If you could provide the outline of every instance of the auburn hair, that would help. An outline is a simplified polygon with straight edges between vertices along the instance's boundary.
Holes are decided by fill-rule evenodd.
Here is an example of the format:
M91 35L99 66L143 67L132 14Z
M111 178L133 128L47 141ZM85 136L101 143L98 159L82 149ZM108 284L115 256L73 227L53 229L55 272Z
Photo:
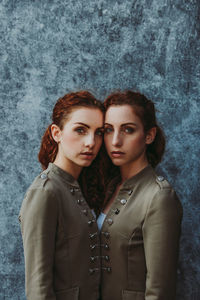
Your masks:
M75 109L85 107L97 109L104 113L105 109L101 101L97 100L90 92L86 91L79 91L75 92L69 93L58 99L53 109L52 119L52 123L48 126L42 138L40 149L38 156L39 161L41 164L43 170L47 168L49 163L54 161L58 152L58 145L56 141L52 138L51 128L52 124L55 124L62 130L69 117L70 113ZM80 184L83 194L87 201L90 207L98 211L98 207L100 207L100 203L102 199L101 193L104 192L103 182L103 178L104 177L100 176L99 170L100 158L102 154L101 148L100 151L95 159L89 167L83 169L80 175L78 180Z

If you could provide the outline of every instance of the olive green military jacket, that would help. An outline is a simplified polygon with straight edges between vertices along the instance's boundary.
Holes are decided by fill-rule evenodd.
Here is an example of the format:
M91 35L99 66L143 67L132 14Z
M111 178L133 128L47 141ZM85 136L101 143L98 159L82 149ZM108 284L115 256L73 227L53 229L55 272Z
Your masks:
M100 253L98 229L92 213L82 195L78 183L72 176L51 163L48 168L38 176L28 190L22 204L20 216L25 258L25 270L26 292L27 300L97 300L99 296L100 272Z
M174 191L163 177L156 175L152 167L148 166L135 176L125 181L114 201L104 221L101 231L101 241L102 245L107 244L108 248L102 247L102 273L101 294L102 300L175 300L176 275L178 250L182 212L182 207ZM113 191L116 187L116 183L111 183L108 192L108 197L112 195Z

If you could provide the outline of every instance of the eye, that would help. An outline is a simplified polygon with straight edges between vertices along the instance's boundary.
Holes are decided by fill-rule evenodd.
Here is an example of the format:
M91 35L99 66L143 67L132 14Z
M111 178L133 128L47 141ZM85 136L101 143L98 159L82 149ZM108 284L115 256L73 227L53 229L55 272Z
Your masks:
M108 134L112 132L114 130L110 127L105 127L104 129L104 133Z
M124 132L130 134L134 132L134 128L130 127L125 127L123 130Z
M104 129L100 129L96 130L95 134L99 136L103 136L104 131L102 130Z
M77 127L79 128L75 128L75 131L79 134L81 135L86 133L86 128L84 127Z

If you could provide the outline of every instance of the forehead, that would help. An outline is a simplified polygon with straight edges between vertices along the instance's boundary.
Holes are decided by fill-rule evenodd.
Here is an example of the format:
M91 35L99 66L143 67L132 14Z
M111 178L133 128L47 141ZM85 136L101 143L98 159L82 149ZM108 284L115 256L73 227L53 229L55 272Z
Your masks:
M80 107L76 108L71 112L67 121L67 125L69 123L74 123L79 122L87 124L96 124L100 126L102 126L103 120L103 113L97 108L83 107Z
M105 118L105 122L108 123L117 123L121 124L131 122L141 122L139 117L136 114L133 107L127 104L123 105L111 105L106 112Z

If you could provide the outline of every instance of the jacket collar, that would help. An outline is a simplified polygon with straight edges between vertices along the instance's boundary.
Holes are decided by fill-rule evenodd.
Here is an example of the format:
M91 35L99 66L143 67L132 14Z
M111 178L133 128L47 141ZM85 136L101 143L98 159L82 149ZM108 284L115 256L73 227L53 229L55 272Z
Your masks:
M125 181L122 185L120 189L120 190L124 190L133 188L137 183L146 181L149 177L150 176L154 174L155 177L155 172L151 165L149 165L143 169L138 173ZM116 176L118 177L113 178L108 185L107 191L106 194L106 199L110 198L114 192L116 188L116 187L120 182L121 179L120 176Z
M76 179L70 174L59 167L52 163L49 163L47 170L46 168L47 174L49 171L53 172L53 173L58 175L63 180L76 187L79 187L79 185Z
M127 189L132 187L136 185L137 183L146 181L149 177L150 176L154 174L155 175L154 169L153 169L151 165L149 165L143 169L138 173L125 181L122 186L121 189Z

